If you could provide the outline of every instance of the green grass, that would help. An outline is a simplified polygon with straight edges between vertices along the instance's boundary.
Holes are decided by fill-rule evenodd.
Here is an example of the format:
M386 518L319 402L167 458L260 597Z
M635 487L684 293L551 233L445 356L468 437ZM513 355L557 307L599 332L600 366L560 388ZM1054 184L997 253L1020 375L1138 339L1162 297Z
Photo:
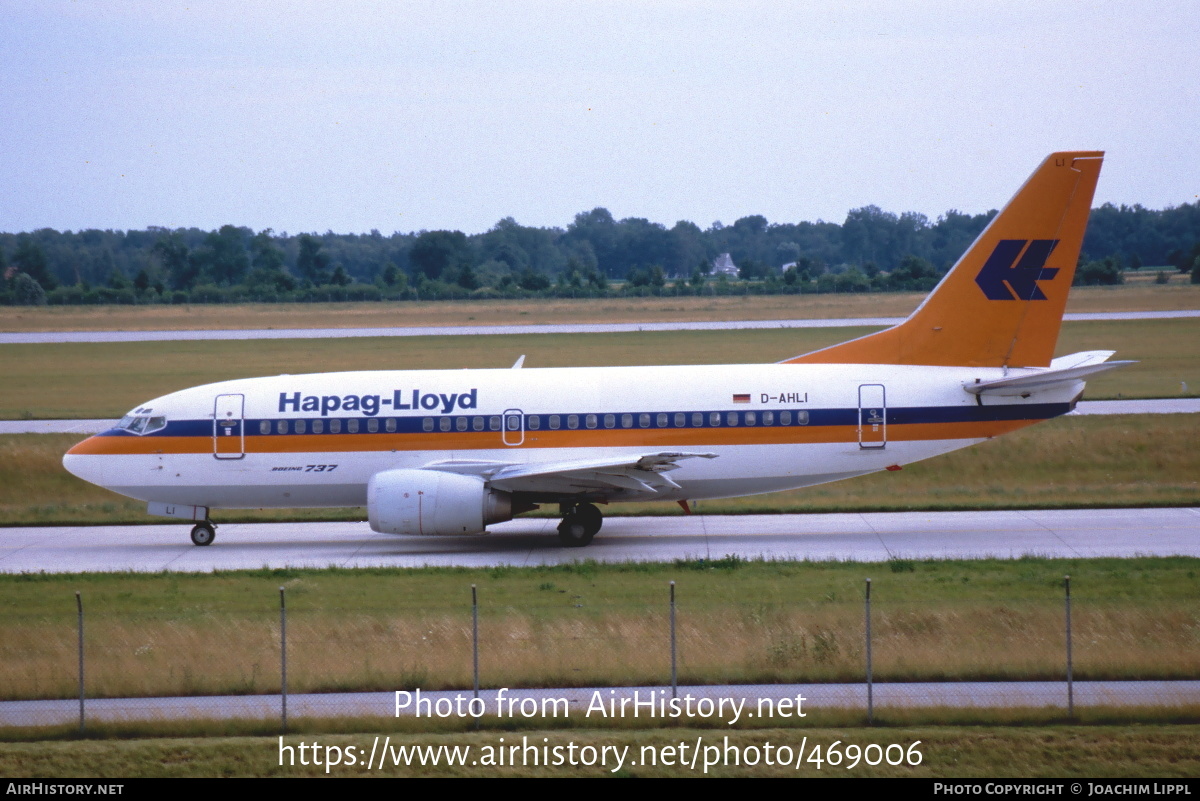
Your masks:
M641 763L646 749L675 749L674 765L627 765L618 773L610 766L505 766L419 767L367 771L362 765L333 767L280 765L280 740L276 737L241 737L17 743L0 745L0 777L125 779L137 777L356 776L672 777L715 776L1010 778L1071 778L1080 780L1117 777L1165 779L1198 775L1194 744L1200 728L1194 725L1055 725L1024 728L917 726L901 728L852 728L764 729L729 732L681 728L623 732L580 730L534 730L523 734L532 745L629 747L628 754ZM819 744L822 755L833 745L901 744L906 747L919 741L920 765L835 767L806 761ZM522 743L522 734L481 731L451 734L391 735L390 745L471 746L473 758L485 757L489 748ZM693 770L677 756L679 743L695 744L700 736L702 745L757 750L758 765L719 765L704 772L702 756ZM288 736L283 741L297 757L300 743L364 750L363 761L373 745L373 732L356 735ZM795 750L804 746L806 759L796 766L767 765L762 757L767 742Z
M0 419L117 417L149 398L209 382L253 376L345 370L504 368L526 353L526 367L744 363L750 353L754 362L773 362L860 336L874 328L734 330L596 334L427 337L417 340L382 338L295 340L40 344L6 346L0 354ZM1139 360L1138 364L1099 376L1089 384L1088 398L1179 397L1183 381L1194 396L1200 387L1200 344L1194 335L1194 320L1140 320L1136 321L1065 323L1058 354L1097 349L1117 349L1117 358Z
M680 684L857 682L864 676L862 591L867 576L873 580L873 668L878 681L1061 679L1065 673L1062 576L1072 575L1076 679L1200 678L1200 621L1195 588L1200 559L921 561L895 573L878 564L720 561L605 565L589 563L537 568L453 569L280 570L209 574L109 574L0 576L0 655L7 698L71 697L77 693L75 591L84 599L88 697L273 693L279 691L278 586L286 587L288 601L289 689L294 692L466 688L472 681L470 585L479 587L481 682L487 687L662 685L668 683L667 582L676 580Z

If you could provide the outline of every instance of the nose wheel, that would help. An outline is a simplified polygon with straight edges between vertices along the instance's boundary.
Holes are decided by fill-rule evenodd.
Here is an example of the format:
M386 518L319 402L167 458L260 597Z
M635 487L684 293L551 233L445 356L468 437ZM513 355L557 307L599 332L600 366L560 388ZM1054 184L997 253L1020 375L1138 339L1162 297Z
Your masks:
M564 547L583 547L589 544L600 529L602 524L602 515L597 507L589 503L584 503L569 507L564 506L564 516L558 527L559 538L561 543Z
M210 522L206 521L195 525L191 531L191 539L195 546L206 546L211 545L215 538L215 527Z

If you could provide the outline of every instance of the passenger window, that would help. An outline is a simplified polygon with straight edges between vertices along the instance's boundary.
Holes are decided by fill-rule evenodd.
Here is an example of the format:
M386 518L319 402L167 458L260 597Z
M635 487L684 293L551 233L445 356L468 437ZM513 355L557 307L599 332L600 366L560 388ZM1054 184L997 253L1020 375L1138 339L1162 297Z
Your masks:
M262 420L264 421L260 421L259 428L259 433L263 435L269 434L271 429L270 422L266 420Z
M289 430L289 422L286 420L278 420L276 426L276 432L279 434L288 434Z
M302 419L295 421L295 433L300 434L305 434L307 429L306 421Z
M434 422L432 418L424 418L422 422L422 427L424 431L428 432L432 432L434 429Z
M377 419L372 418L367 420L367 429L368 433L377 433L379 428L378 421Z
M324 420L314 420L312 426L312 430L314 434L320 434L324 432Z
M709 415L709 422L710 426L720 426L721 422L721 416L719 412L711 412Z
M745 421L745 425L750 426L756 426L756 412L750 411L745 413L744 417Z
M385 430L390 433L395 432L397 427L397 423L396 419L392 418L388 418L385 422Z
M498 416L490 416L488 422L489 430L494 431L499 431L501 427L501 418Z
M668 415L664 413L657 414L657 427L664 428L668 426Z
M567 416L567 427L572 430L577 429L579 425L579 419L578 415L573 414Z
M477 416L472 419L472 426L474 431L483 431L485 423L484 418L480 416Z
M540 430L540 415L530 415L528 418L528 428L531 430Z
M443 417L439 419L438 424L440 431L444 432L448 432L451 428L451 419L447 417Z
M621 418L621 424L622 428L631 428L633 425L633 418L632 414L623 414Z
M457 431L466 431L468 428L468 418L464 417L458 417L455 422L455 426Z
M331 434L336 434L340 433L341 429L341 419L335 419L330 421L329 429Z
M806 411L800 411L796 413L797 421L797 425L807 425L809 422L809 413Z
M781 425L791 425L792 419L792 413L789 411L782 411L780 414L780 421Z
M774 411L764 411L762 418L763 425L768 425L766 426L774 425Z
M643 413L639 415L639 427L644 428L648 428L650 425L651 417L648 413Z
M587 414L585 420L585 424L588 429L595 429L597 426L597 415L593 414Z
M556 430L560 428L560 415L551 415L549 418L549 429Z
M731 426L737 426L739 421L738 420L738 412L728 412L726 415L726 425Z
M699 427L703 426L703 413L696 412L691 414L691 425L694 427Z
M508 415L506 418L506 430L511 431L521 431L521 417L517 415Z
M360 424L358 419L351 419L347 421L347 429L348 433L358 433Z
M674 418L674 423L676 428L681 428L686 426L686 415L683 413L675 413Z
M615 415L611 414L606 414L604 417L604 428L609 429L614 428L616 423L616 419Z

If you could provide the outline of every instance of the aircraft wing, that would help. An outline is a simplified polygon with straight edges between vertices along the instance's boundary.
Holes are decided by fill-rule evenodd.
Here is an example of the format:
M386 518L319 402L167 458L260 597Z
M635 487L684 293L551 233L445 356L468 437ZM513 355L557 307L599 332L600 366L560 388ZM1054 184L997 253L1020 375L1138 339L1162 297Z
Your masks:
M583 497L602 500L613 499L649 499L681 489L666 473L679 467L678 461L689 458L716 458L717 454L701 452L656 452L624 457L568 460L549 462L515 463L450 461L430 463L424 469L477 475L486 479L491 486L502 491L527 493L542 496Z

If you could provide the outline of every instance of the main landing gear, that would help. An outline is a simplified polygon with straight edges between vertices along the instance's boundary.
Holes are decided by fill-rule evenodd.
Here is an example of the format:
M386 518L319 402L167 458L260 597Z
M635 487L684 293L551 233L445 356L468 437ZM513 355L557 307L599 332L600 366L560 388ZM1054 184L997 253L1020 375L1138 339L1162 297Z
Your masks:
M211 545L215 538L215 526L208 520L197 524L191 531L191 539L195 546L206 546Z
M589 503L582 503L573 505L564 504L560 507L564 517L558 527L559 538L561 543L564 547L583 547L589 544L602 526L602 515L597 507Z

